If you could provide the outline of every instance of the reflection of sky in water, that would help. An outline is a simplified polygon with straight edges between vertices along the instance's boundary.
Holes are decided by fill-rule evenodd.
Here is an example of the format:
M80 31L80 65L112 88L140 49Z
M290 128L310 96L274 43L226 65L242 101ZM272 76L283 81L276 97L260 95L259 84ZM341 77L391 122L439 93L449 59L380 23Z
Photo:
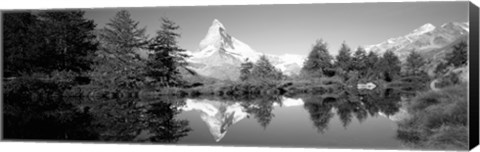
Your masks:
M180 108L184 111L177 117L180 119L186 119L190 122L189 126L194 130L189 135L181 139L178 143L195 144L249 145L283 146L312 147L341 147L364 148L400 148L401 143L395 139L397 126L390 118L396 117L395 115L391 116L381 116L385 114L380 112L372 117L367 117L364 121L360 122L352 115L352 120L345 128L337 113L338 109L333 107L329 109L334 115L330 119L326 130L322 133L316 129L310 117L309 111L306 110L302 99L298 99L282 97L280 103L273 102L273 112L274 117L266 128L262 127L247 111L243 105L239 102L218 101L208 100L186 99L186 105Z

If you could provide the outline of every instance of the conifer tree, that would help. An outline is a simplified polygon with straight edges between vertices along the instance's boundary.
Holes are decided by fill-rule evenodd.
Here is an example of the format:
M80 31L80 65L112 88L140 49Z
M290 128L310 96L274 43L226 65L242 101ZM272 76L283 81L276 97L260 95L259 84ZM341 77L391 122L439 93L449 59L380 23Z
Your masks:
M133 20L131 17L129 12L125 10L121 10L112 18L105 28L99 31L99 39L101 46L99 51L97 51L98 56L97 60L98 64L92 74L99 83L109 87L112 86L117 86L123 88L131 88L143 85L143 78L141 77L141 73L145 66L144 60L140 58L140 56L135 52L142 50L145 46L146 41L145 32L145 28L138 28L139 22Z
M93 31L96 25L90 20L83 18L84 12L77 10L70 10L66 11L44 11L34 14L29 12L17 13L5 13L5 41L6 75L15 75L37 73L49 74L54 71L71 71L77 74L89 70L92 63L92 57L97 48Z
M353 55L353 68L363 74L366 70L366 63L367 55L365 49L361 48L363 47L358 47L354 54Z
M416 51L412 50L408 56L407 55L405 66L405 74L410 75L417 75L421 73L422 72L421 68L426 62L422 56L418 53Z
M149 60L147 64L147 70L146 74L150 77L161 83L164 86L176 85L180 84L181 78L179 71L179 68L186 68L187 64L185 58L189 56L183 53L186 51L177 45L177 39L181 35L174 31L180 28L172 21L166 18L162 18L162 22L161 29L157 31L157 35L153 38L147 48L153 52L150 56Z
M113 48L115 52L118 52L118 54L123 54L128 55L132 57L139 57L133 52L136 50L143 47L146 41L145 32L146 28L139 28L138 26L139 22L132 19L130 13L126 10L121 10L117 12L114 18L110 19L110 22L105 25L107 26L103 29L101 34L103 41L105 41L108 46Z
M380 59L377 55L377 54L372 51L370 51L367 56L366 59L366 63L365 63L367 71L366 76L369 77L373 76L374 80L375 79L377 75L378 77L377 67L376 67Z
M341 47L339 51L339 53L336 57L336 66L341 68L346 71L349 71L351 67L352 61L351 53L351 49L347 46L345 42L343 42Z
M259 80L262 82L267 83L274 82L282 79L282 75L281 71L275 68L270 62L265 55L262 55L255 64L253 68L252 69L251 74L254 79Z
M383 57L381 58L377 67L378 67L380 72L382 72L383 76L383 79L387 81L390 81L396 78L399 74L401 70L401 63L399 59L391 50L387 50L383 55Z
M329 53L327 47L327 43L320 39L321 40L317 40L307 58L305 62L304 61L304 66L302 67L301 74L308 77L322 77L323 75L323 71L324 69L332 67L331 63L333 58Z
M463 41L458 44L453 46L453 51L449 53L445 56L445 60L446 60L448 65L452 65L455 67L459 67L463 65L466 65L468 61L468 46L467 42Z
M3 17L2 33L3 39L2 38L3 46L3 71L4 77L14 77L19 76L23 74L30 74L34 72L44 71L48 70L41 66L42 64L41 59L45 53L42 50L43 43L45 43L40 36L39 32L40 30L38 17L29 12L15 12L7 13L2 13Z
M369 68L374 68L374 67L379 60L379 58L377 54L371 51L370 51L367 56L366 59L366 66Z
M60 71L73 71L79 73L90 69L91 64L93 64L93 55L96 50L98 45L95 40L96 36L92 33L96 26L92 20L88 20L84 18L84 11L45 11L47 12L38 13L41 19L45 30L45 36L49 39L46 50L52 51L55 58L53 62L56 67L51 68ZM47 60L52 60L51 58Z

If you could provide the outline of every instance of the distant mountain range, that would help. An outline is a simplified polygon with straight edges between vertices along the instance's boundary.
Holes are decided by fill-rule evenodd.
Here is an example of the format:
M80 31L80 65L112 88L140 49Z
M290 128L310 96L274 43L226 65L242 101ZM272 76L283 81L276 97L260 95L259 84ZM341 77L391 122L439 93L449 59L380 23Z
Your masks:
M266 55L273 65L287 75L295 75L299 73L305 59L305 56L291 54L279 55L267 54L256 51L246 44L228 34L225 28L221 22L215 19L209 28L206 36L200 43L198 51L188 51L187 53L192 56L188 60L190 63L190 68L194 70L202 76L225 80L238 80L240 73L240 64L247 60L254 62L258 60L261 55ZM372 51L380 55L389 50L393 51L400 59L403 63L410 51L414 50L419 53L425 58L431 62L425 67L432 68L441 61L446 52L452 51L452 46L460 42L468 39L469 27L468 22L461 23L455 22L446 23L438 27L428 23L414 30L410 33L406 35L389 39L378 44L364 46L366 51Z
M380 55L384 53L388 50L393 51L397 55L398 55L401 61L405 60L410 51L414 50L422 54L427 58L433 58L437 53L441 53L444 47L448 46L460 39L464 39L468 37L469 30L469 26L468 22L463 23L452 22L441 25L440 27L436 27L432 24L428 23L416 29L412 32L404 36L389 39L385 41L378 44L373 45L369 45L364 47L366 51L372 51Z

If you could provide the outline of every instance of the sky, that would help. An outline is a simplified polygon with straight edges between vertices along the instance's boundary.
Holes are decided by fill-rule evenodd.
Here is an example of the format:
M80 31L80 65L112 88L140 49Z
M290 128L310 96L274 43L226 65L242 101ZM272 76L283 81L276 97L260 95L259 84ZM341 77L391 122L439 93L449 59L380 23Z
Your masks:
M390 38L406 35L415 29L427 23L439 26L448 22L468 22L468 2L456 2L433 2L369 3L315 4L293 4L259 5L213 6L184 6L129 8L104 8L86 9L85 17L94 20L98 28L103 28L108 21L121 9L127 9L131 14L133 19L139 22L139 27L146 27L148 35L154 36L156 31L160 29L160 18L166 17L172 20L181 27L178 31L181 35L178 46L191 51L197 51L199 43L205 36L213 20L217 19L225 26L227 33L248 45L255 50L263 53L280 55L285 54L296 54L306 56L311 50L312 46L316 40L322 39L328 43L328 48L332 55L336 55L343 41L353 49L366 45L377 44Z

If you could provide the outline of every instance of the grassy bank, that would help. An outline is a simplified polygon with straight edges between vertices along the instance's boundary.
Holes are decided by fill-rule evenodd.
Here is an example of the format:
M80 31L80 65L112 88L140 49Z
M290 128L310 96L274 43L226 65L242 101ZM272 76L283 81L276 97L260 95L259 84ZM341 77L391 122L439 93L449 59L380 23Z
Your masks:
M398 138L405 142L407 146L415 148L440 149L447 149L464 150L468 149L468 118L467 109L468 107L467 84L460 84L444 88L439 91L431 91L423 93L413 98L409 105L408 110L411 115L409 119L404 120L399 123Z

